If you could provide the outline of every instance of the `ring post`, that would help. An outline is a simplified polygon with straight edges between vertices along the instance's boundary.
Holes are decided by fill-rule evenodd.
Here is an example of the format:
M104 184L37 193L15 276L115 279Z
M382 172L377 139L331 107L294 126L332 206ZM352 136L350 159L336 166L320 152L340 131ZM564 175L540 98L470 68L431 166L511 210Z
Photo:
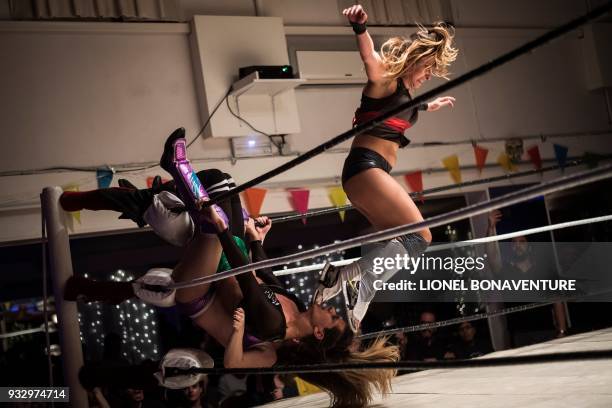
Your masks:
M70 407L88 407L87 391L81 386L78 377L78 373L83 364L82 346L80 336L79 322L76 302L68 302L63 300L64 287L67 280L73 273L68 233L61 216L61 211L58 204L62 189L58 187L48 187L43 190L41 197L42 211L47 229L49 262L58 321L59 338L62 355L64 380L70 394Z

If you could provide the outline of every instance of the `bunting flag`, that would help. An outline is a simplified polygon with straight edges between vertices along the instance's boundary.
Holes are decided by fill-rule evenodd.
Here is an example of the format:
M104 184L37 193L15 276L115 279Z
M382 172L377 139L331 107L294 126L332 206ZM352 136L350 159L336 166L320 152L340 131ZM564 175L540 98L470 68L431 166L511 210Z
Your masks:
M301 214L305 214L308 210L309 196L309 190L305 189L292 189L288 191L290 191L291 195L291 203L294 210ZM302 218L302 222L306 225L306 218Z
M243 196L248 212L252 217L256 217L260 216L260 213L267 190L260 188L249 188L243 192Z
M97 169L96 172L96 177L98 185L98 188L101 189L107 188L111 185L114 173L113 169L105 168L103 169Z
M542 166L542 161L538 146L534 145L527 150L527 153L536 170L541 170Z
M442 159L443 166L449 171L451 177L455 183L461 183L462 179L461 178L461 172L460 170L458 157L456 154L449 156Z
M473 148L475 157L476 165L480 173L482 173L483 168L484 168L489 150L478 145L474 144Z
M604 159L604 156L599 154L589 152L585 152L583 156L582 161L586 164L589 169L592 169L598 166L599 162L600 161Z
M554 144L554 148L555 156L559 166L560 166L562 170L563 170L566 164L568 149L567 147L562 145L556 144Z
M422 171L418 170L404 175L405 181L411 191L418 194L419 198L423 203L424 197L422 193L423 191L423 186Z
M498 157L497 161L500 166L506 171L509 172L513 172L517 170L516 166L515 165L510 159L510 158L505 152L501 152Z
M64 218L65 224L68 229L72 232L74 231L74 219L81 225L80 211L76 211L74 212L68 212L69 216ZM67 191L78 192L79 190L79 186L75 184L69 184L61 187L63 191Z
M341 207L346 205L347 201L347 196L342 187L338 186L329 189L328 191L330 199L335 208ZM344 222L345 216L345 211L343 210L338 212L342 222Z
M155 176L148 176L146 180L147 188L152 188L154 179L155 179ZM161 181L162 184L166 183L170 180L162 178Z

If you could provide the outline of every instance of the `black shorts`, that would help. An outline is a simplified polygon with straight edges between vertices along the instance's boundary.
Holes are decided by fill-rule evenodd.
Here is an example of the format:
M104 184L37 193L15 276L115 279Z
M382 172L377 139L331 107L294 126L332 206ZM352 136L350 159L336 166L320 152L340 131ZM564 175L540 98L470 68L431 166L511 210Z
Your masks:
M392 168L388 161L383 156L376 152L367 148L359 147L351 149L344 163L342 174L342 183L343 185L352 177L363 171L373 168L380 168L389 174Z

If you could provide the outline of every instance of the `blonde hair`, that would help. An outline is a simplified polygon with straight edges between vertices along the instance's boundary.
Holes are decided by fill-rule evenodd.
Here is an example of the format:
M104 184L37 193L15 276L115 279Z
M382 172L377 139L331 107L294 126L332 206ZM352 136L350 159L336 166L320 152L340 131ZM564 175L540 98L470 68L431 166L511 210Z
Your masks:
M453 48L454 28L441 22L428 29L420 26L418 31L409 38L401 37L393 37L386 41L381 47L380 53L385 67L387 77L393 79L401 77L411 72L420 61L426 58L433 57L431 64L431 75L448 79L448 67L457 58L458 50Z
M301 339L299 343L283 350L279 350L282 362L290 364L345 363L394 362L399 360L400 352L397 346L387 344L387 338L378 338L362 351L348 351L353 338L352 332L347 329L343 334L336 329L326 329L325 338L321 341L309 337ZM390 393L392 386L391 381L398 371L391 369L366 369L364 370L348 370L341 372L304 373L297 375L302 379L327 391L330 396L332 407L366 407L371 401L376 391L384 395Z

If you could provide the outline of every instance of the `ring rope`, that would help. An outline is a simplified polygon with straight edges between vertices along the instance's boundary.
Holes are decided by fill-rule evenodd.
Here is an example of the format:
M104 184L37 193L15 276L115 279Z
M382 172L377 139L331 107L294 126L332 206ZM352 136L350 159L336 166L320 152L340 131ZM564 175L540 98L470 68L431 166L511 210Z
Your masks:
M569 298L559 298L542 302L536 302L518 306L514 306L490 312L484 312L462 317L453 318L441 321L391 329L368 333L355 337L363 340L401 333L410 333L451 326L465 322L469 322L478 320L506 315L538 308L551 305L556 303L573 300L578 297Z
M57 331L53 328L49 327L50 328L46 329L44 327L40 327L38 328L34 328L17 331L13 332L5 333L1 333L0 335L0 339L5 339L37 333L45 333L45 337L48 333L53 333ZM50 349L50 344L48 348L46 349Z
M167 378L180 375L203 374L219 375L224 374L270 374L293 373L321 373L340 372L348 370L385 369L397 369L416 372L432 369L448 369L493 367L542 363L550 363L576 361L612 359L612 350L598 350L596 351L585 351L537 354L533 355L481 358L461 360L451 360L424 362L418 361L408 361L361 363L330 363L306 365L295 365L271 367L239 368L229 368L215 367L211 368L195 367L187 368L165 367L164 374Z
M583 159L574 159L562 166L558 165L552 165L543 168L505 174L500 176L495 176L487 178L473 180L426 189L420 192L409 192L410 197L414 199L430 194L479 185L502 181L539 174L564 168L573 167L585 164ZM325 215L355 209L351 204L336 207L310 211L302 214L298 213L272 218L271 221L275 224L308 218L315 216ZM602 160L612 159L612 156L604 156Z
M220 202L249 188L259 184L292 168L355 136L365 132L383 123L386 119L399 114L462 84L480 76L525 54L581 26L586 23L607 13L612 7L612 0L610 0L602 5L593 9L589 12L545 33L538 37L464 74L391 109L385 111L375 118L340 134L295 158L257 177L215 197L203 204L207 207Z
M435 216L423 221L391 228L313 249L297 253L253 263L209 276L197 278L190 281L179 282L168 285L167 289L178 289L196 286L217 281L258 269L269 268L323 255L368 243L392 239L399 236L442 225L524 201L546 194L593 182L612 177L612 164L598 168L570 175L529 187L492 199Z
M551 231L589 224L604 222L612 220L612 214L601 216L565 222L539 227L522 230L504 234L462 241L429 246L425 252L431 252L485 243L500 241L505 239L509 239L520 236L526 236ZM321 263L299 267L272 271L275 276L284 276L316 270L320 270L326 263ZM349 264L360 259L360 257L331 262L335 266L339 266Z

